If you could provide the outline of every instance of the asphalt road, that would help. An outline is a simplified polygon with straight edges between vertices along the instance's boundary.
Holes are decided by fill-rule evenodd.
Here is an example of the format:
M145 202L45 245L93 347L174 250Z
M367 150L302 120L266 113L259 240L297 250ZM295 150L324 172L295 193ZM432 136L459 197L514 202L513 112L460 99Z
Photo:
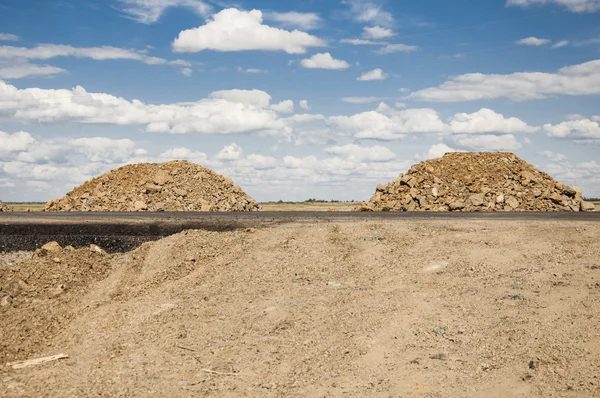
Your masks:
M56 241L62 245L70 245L80 247L94 243L110 252L121 252L134 249L144 242L154 240L189 229L200 229L216 231L225 231L251 227L258 227L293 222L311 223L348 222L359 220L397 220L456 219L479 219L492 222L497 220L536 221L600 221L600 212L580 213L541 213L524 212L506 213L436 213L414 212L399 213L341 212L266 212L232 213L178 212L132 213L54 213L33 212L29 213L0 213L0 252L6 252L24 250L34 250L49 241Z

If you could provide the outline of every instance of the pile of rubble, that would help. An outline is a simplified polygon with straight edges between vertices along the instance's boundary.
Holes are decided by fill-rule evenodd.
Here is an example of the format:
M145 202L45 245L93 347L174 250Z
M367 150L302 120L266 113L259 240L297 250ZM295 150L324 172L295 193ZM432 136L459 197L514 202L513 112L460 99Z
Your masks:
M6 204L1 201L0 202L0 212L7 212L12 210L6 205Z
M448 153L441 158L425 161L413 166L406 174L402 174L395 180L386 185L378 185L375 193L369 201L361 205L360 211L465 211L594 211L594 204L583 201L580 189L562 184L511 153L467 152Z
M229 178L217 174L211 170L187 161L172 161L160 164L147 163L127 165L102 175L79 186L62 198L48 202L45 207L45 211L254 211L259 209L258 203L247 194Z

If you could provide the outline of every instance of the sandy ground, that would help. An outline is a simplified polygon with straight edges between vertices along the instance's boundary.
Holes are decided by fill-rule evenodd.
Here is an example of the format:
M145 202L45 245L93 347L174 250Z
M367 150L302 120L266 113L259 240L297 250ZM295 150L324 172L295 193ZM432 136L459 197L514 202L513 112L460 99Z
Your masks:
M0 306L0 396L101 397L367 397L600 397L600 223L587 222L468 220L451 219L288 224L256 230L228 232L186 231L122 255L106 255L86 249L63 251L0 269L0 296L10 293L16 297ZM17 371L5 363L61 353L70 358Z

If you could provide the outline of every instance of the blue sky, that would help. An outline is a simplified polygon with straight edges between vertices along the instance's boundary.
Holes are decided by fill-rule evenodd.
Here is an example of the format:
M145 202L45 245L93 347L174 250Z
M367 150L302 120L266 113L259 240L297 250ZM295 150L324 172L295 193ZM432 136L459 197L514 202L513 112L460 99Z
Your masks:
M52 200L88 179L126 163L187 158L231 177L258 200L303 200L309 197L364 200L372 194L376 184L391 180L417 162L455 150L511 151L562 181L581 187L587 196L600 196L600 23L600 0L378 1L334 0L286 1L132 0L4 0L0 5L0 200Z

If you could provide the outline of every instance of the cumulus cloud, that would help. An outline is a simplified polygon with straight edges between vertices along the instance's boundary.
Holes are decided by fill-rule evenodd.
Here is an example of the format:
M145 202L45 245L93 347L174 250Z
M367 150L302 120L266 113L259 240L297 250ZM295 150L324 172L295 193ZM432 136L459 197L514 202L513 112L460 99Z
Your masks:
M254 50L277 51L283 51L290 54L300 54L305 53L307 48L314 47L323 47L327 44L322 40L309 34L297 30L289 31L273 27L263 24L262 12L258 10L246 11L230 8L213 15L206 24L196 28L182 31L172 44L173 50L177 52L197 52L205 50L211 50L224 52Z
M377 45L388 44L386 43L369 40L363 39L341 39L340 42L345 44L360 45Z
M267 73L267 70L260 69L256 68L251 68L245 69L241 67L239 67L236 69L240 72L242 72L250 74L258 74Z
M148 105L138 100L129 100L102 93L89 93L82 87L78 86L72 90L48 90L35 88L21 89L0 81L0 99L3 105L0 109L0 117L6 117L16 121L42 123L73 123L129 125L144 125L147 132L155 132L181 134L192 133L215 134L228 134L257 132L284 135L290 132L274 111L270 109L270 95L260 90L227 90L214 92L207 98L192 103Z
M243 154L242 148L235 143L231 143L233 144L226 146L216 155L216 159L221 160L228 161L237 160L241 158Z
M329 53L318 53L307 59L302 59L300 63L304 68L321 69L328 69L333 70L346 69L350 67L350 64L343 60L334 59Z
M542 39L535 37L531 37L525 38L517 41L516 44L528 46L541 46L550 43L551 41L547 39Z
M461 134L452 137L453 142L458 146L465 149L480 151L492 151L496 150L500 151L505 150L515 150L521 148L522 146L513 135L509 134L505 135L480 135Z
M365 147L353 144L349 144L342 146L334 146L324 149L325 152L331 155L336 155L341 156L351 161L358 162L379 162L391 160L395 158L395 154L385 146L377 146Z
M522 120L514 117L506 118L501 114L497 113L490 109L484 108L476 112L470 114L464 113L459 113L454 116L450 123L450 130L454 133L462 134L485 133L532 133L540 130L539 127L530 126Z
M386 74L382 69L378 68L375 69L362 74L356 79L359 81L365 81L384 80L388 78L387 72Z
M291 11L293 12L267 12L263 13L264 19L273 21L283 26L308 30L316 29L321 25L322 19L317 13L304 13Z
M148 24L157 22L165 11L167 9L171 7L184 7L192 10L201 16L206 16L212 9L205 1L199 0L118 0L122 5L122 10L126 16L141 23Z
M395 35L395 34L391 29L385 28L378 26L371 27L363 27L363 37L370 39L381 39L391 37Z
M401 52L411 52L416 51L420 48L418 46L401 44L386 44L385 46L380 49L375 51L376 54L380 54L381 55L394 53Z
M517 6L526 7L538 5L554 4L566 7L569 11L581 13L584 12L595 12L600 10L600 0L507 0L506 6Z
M270 108L280 113L293 113L294 111L294 102L291 100L286 100L277 104L273 104Z
M429 149L428 152L422 156L426 159L432 159L439 158L443 156L447 153L456 152L456 150L443 143L433 144Z
M524 72L509 74L492 74L472 73L455 76L438 87L426 88L412 93L408 99L420 101L443 102L458 102L506 98L516 101L521 101L545 98L550 95L585 95L600 94L600 60L595 60L584 63L560 68L556 73L534 72Z
M546 124L543 127L550 137L571 139L578 140L585 140L587 139L600 140L600 124L598 119L592 120L596 118L589 119L584 118L566 121L565 121L556 125Z
M4 33L0 33L0 41L19 41L20 39L20 37L16 35L12 34Z
M302 100L298 102L300 103L299 104L300 108L306 111L309 111L310 109L310 107L307 100Z
M188 77L192 76L193 72L194 71L190 68L182 68L180 71L180 73L187 77Z
M540 152L541 155L547 158L556 162L560 162L566 160L567 160L567 156L561 153L554 152L550 150L544 150Z

